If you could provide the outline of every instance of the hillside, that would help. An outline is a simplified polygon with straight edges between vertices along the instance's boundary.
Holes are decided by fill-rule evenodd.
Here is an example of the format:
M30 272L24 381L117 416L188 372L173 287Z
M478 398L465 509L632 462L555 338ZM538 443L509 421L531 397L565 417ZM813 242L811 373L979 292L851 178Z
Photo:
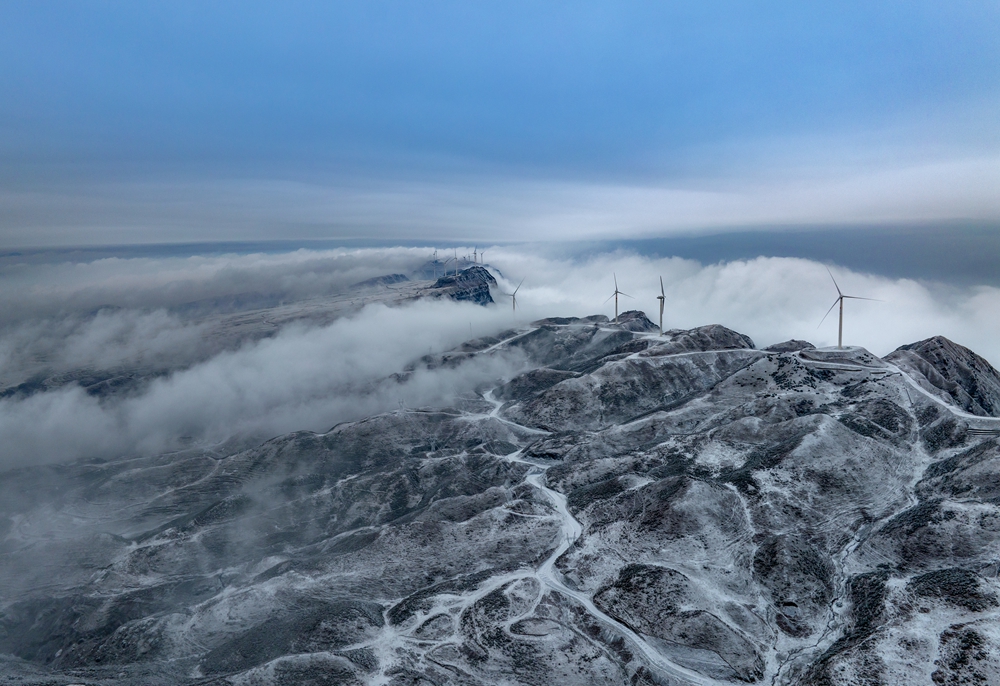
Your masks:
M528 361L525 373L484 387L452 407L405 409L338 426L325 433L294 432L232 455L196 449L165 455L19 469L0 478L0 682L135 684L830 684L995 683L1000 681L1000 453L996 371L975 354L940 337L905 347L882 360L862 348L818 350L799 340L761 350L745 335L717 325L659 335L637 312L616 325L603 316L549 319L473 342L424 364L457 366L478 355L516 354Z

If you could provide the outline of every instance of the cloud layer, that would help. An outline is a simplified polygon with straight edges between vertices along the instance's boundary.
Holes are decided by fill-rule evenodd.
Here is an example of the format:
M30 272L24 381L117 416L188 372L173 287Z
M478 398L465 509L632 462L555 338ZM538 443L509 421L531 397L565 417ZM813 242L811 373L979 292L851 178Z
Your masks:
M793 338L805 339L821 345L836 345L837 321L831 316L818 328L821 319L838 294L824 264L812 260L768 257L708 265L676 258L650 259L628 252L606 253L579 263L535 255L529 250L492 249L489 259L503 265L508 284L526 276L517 300L526 318L553 314L588 314L598 311L613 316L613 302L601 304L613 290L612 274L616 272L620 288L634 297L620 299L622 309L642 309L655 321L660 275L664 279L666 298L665 328L688 328L708 323L720 323L749 335L761 346ZM965 288L854 272L835 265L829 265L844 293L878 299L883 302L849 301L846 306L844 344L863 345L880 356L906 343L941 334L971 348L997 365L1000 358L1000 289L984 286Z
M704 178L595 181L527 178L479 173L434 181L314 179L309 181L229 180L197 176L182 182L47 183L43 190L0 188L0 203L7 209L0 221L0 242L8 246L67 245L157 241L274 239L278 237L311 238L379 238L397 240L488 240L502 235L508 241L618 239L724 229L783 225L884 224L962 219L1000 221L1000 158L993 152L974 157L936 154L916 160L832 160L829 151L799 151L795 157L774 159L772 153L741 153L741 168Z
M472 305L447 302L428 302L392 309L377 304L325 327L290 326L272 338L254 342L155 380L137 396L102 401L73 385L19 399L0 400L0 434L6 436L0 458L14 464L165 450L188 444L209 445L248 435L260 439L298 429L322 431L339 422L401 407L447 404L458 393L467 392L481 382L509 375L520 366L520 358L485 356L455 368L428 370L420 367L402 384L390 377L426 354L455 347L463 340L497 330L497 312Z
M404 384L392 378L425 355L452 349L463 341L548 316L614 314L612 274L630 298L622 298L621 309L641 309L655 321L660 276L667 295L665 328L686 328L718 322L749 335L761 346L796 337L825 346L836 343L836 316L817 326L837 295L825 265L805 259L767 258L707 265L677 258L653 259L629 252L603 253L583 259L540 253L530 248L487 247L487 257L507 293L523 278L516 315L499 291L497 307L486 308L447 301L421 301L394 308L375 303L325 325L305 320L282 326L273 336L215 341L218 320L246 308L283 303L284 308L307 307L367 277L411 270L428 258L427 249L300 251L285 254L156 259L116 259L7 269L1 276L0 378L7 387L38 373L64 375L61 383L46 390L0 398L0 468L24 464L175 449L187 445L208 445L249 435L260 438L300 429L323 431L336 423L403 406L442 405L482 383L516 373L525 364L521 358L483 356L455 367L425 368L420 364ZM884 355L900 345L941 333L1000 364L1000 288L963 288L857 273L830 265L845 293L875 298L882 302L848 301L845 319L845 341ZM154 370L148 381L130 393L97 398L73 383L73 373L98 370Z

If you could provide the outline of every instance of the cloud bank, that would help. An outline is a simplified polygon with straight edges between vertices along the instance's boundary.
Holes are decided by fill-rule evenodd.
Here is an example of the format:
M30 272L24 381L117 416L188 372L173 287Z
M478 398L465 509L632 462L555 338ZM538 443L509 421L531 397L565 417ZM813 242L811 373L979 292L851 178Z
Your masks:
M324 430L337 423L404 406L440 406L484 383L516 373L526 363L516 356L481 356L457 366L424 367L419 358L454 348L465 340L498 332L546 316L613 314L612 273L630 298L622 298L622 309L642 309L655 321L660 276L666 288L665 328L686 328L718 322L749 335L761 346L796 337L825 346L836 343L836 317L816 326L837 295L824 264L804 259L765 258L708 265L677 258L654 259L628 252L603 253L583 259L540 253L529 247L487 247L487 258L501 282L495 308L443 301L418 301L398 307L370 304L330 323L301 320L281 325L271 335L217 341L218 322L259 307L308 308L366 277L414 269L428 257L427 249L300 251L284 254L155 259L117 259L10 268L0 274L0 377L7 388L40 372L60 380L58 384L0 398L0 467L206 446L242 437L264 438L292 430ZM830 265L845 293L879 299L883 302L848 301L845 318L845 341L884 355L900 345L940 333L976 351L995 364L1000 363L1000 289L985 286L965 288L864 274ZM105 397L87 394L76 382L77 375L96 370L155 371L133 391ZM516 316L503 296L523 278ZM392 376L415 364L415 371L402 384Z
M131 452L151 453L191 445L211 445L242 436L262 439L293 430L323 431L334 424L397 408L445 404L480 383L510 375L524 363L517 356L483 356L461 365L430 370L419 365L403 383L391 378L427 354L453 348L463 341L500 329L497 310L450 302L423 302L396 308L375 304L325 327L290 325L271 338L250 342L233 351L224 351L204 361L153 380L138 395L101 400L73 384L28 396L0 400L0 432L5 438L0 453L0 465L26 464L86 457L113 456Z
M630 238L685 232L781 225L882 224L960 219L1000 221L1000 158L991 153L976 157L938 157L901 163L848 161L842 166L832 162L825 152L792 160L763 160L753 170L713 171L709 178L598 181L525 178L479 172L435 181L373 180L314 177L308 181L196 178L180 181L46 183L44 190L0 188L0 202L6 209L0 221L0 241L9 246L63 245L201 240L252 240L276 238L379 238L397 240L495 240L496 235L512 241ZM753 167L751 155L740 164Z
M654 320L658 313L659 277L663 276L666 298L665 328L688 328L709 323L720 323L747 334L761 346L793 338L805 339L819 345L836 345L837 321L831 316L819 328L820 320L838 295L824 264L807 259L766 257L707 265L677 258L651 259L629 252L606 253L578 262L544 257L522 249L495 248L490 253L490 260L504 265L505 287L526 277L517 298L525 318L565 314L590 314L596 311L613 317L613 302L602 304L613 291L612 274L616 274L620 288L634 297L620 299L622 309L641 309ZM971 348L997 365L1000 359L1000 288L985 286L958 288L942 284L859 273L829 264L844 293L878 299L883 302L849 301L845 307L845 344L862 345L879 355L886 354L900 345L941 334Z

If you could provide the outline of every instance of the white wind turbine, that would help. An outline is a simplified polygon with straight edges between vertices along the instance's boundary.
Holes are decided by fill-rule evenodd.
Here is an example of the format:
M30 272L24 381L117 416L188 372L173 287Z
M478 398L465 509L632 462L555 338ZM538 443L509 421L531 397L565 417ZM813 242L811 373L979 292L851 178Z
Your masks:
M617 282L616 276L613 272L614 281L615 285L615 292L604 302L606 303L612 299L610 298L614 298L615 302L615 323L618 324L618 310L619 312L618 297L619 295L623 295L627 297L632 298L632 296L620 291L618 287Z
M524 277L512 293L503 293L503 295L512 298L512 310L516 315L516 294L523 283Z
M448 277L448 269L447 265L455 258L449 257L443 261L442 265L443 269L443 277ZM457 273L457 266L456 268L456 275ZM436 270L435 275L436 277Z
M844 299L855 299L873 301L877 301L877 299L868 298L856 296L846 295L842 293L835 279L828 268L828 271L838 293L838 297L820 322L820 326L833 309L839 304L839 318L838 341L838 350L843 348L842 342L844 303Z
M657 297L659 304L659 335L662 336L663 334L663 318L665 302L665 296L664 287L662 279L660 275L661 295Z

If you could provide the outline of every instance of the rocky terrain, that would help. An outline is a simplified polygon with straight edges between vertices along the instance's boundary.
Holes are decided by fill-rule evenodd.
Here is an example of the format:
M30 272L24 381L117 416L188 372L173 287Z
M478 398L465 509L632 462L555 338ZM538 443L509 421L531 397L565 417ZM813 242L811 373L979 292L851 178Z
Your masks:
M483 387L453 407L402 410L335 427L324 434L297 432L233 454L207 450L20 469L0 477L0 682L24 684L886 684L1000 684L1000 376L975 354L941 337L904 347L882 359L861 348L816 349L801 340L757 350L750 338L718 325L658 334L642 313L626 313L617 326L604 317L548 319L468 344L426 365L456 365L480 355L519 355L529 362L525 373Z

